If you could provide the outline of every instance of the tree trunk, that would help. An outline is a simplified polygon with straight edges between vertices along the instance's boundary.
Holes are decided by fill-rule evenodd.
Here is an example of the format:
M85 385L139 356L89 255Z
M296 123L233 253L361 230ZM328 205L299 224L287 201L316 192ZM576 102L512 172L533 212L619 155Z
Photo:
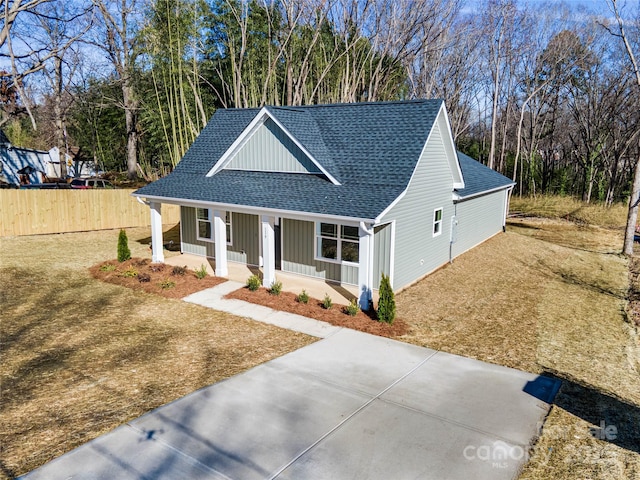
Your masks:
M137 103L134 98L132 89L127 78L122 83L123 98L125 109L125 117L127 137L127 174L128 178L133 180L137 179L137 149L138 145L137 120Z
M629 209L627 217L627 223L625 233L623 252L626 255L633 255L635 230L637 221L638 211L638 202L640 194L640 158L636 163L634 170L634 174L632 190L629 201Z

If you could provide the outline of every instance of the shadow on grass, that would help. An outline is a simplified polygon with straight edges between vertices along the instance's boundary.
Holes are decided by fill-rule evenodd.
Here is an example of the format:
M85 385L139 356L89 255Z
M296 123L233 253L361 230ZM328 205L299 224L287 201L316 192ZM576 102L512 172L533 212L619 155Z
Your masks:
M554 401L555 405L593 425L589 432L596 438L608 442L630 451L640 454L640 406L633 404L600 391L596 387L578 383L561 375L557 372L545 371L542 375L561 381L562 385Z
M170 230L163 231L163 244L165 249L171 251L180 251L181 246L180 231L180 223L177 224L169 229ZM152 240L151 236L141 238L134 240L138 243L144 245L148 245L151 249L151 244Z

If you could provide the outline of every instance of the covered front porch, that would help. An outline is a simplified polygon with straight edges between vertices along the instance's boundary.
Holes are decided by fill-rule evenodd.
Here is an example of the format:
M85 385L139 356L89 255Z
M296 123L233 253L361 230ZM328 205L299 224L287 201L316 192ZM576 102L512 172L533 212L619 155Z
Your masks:
M353 299L358 299L358 287L354 285L341 285L335 282L326 281L316 278L299 275L281 271L276 271L276 279L282 283L284 291L299 294L304 289L311 298L322 300L327 293L335 304L346 305ZM165 258L164 263L174 266L186 266L190 269L197 269L204 265L211 276L215 275L215 260L210 258L186 253ZM227 262L228 273L226 277L230 280L240 282L244 284L251 275L255 274L262 278L263 274L262 268L234 262ZM373 290L374 302L377 302L378 297L377 290Z
M205 262L210 274L245 283L250 275L257 274L268 289L276 280L282 282L284 290L298 294L304 289L310 296L322 300L327 293L336 304L347 304L355 298L363 310L369 309L372 303L377 301L374 290L374 246L374 229L372 225L354 219L342 224L330 224L331 219L317 218L289 212L286 217L239 209L229 210L218 209L215 205L181 206L181 257L170 262L197 268ZM162 231L161 203L149 202L151 213L153 262L164 262Z

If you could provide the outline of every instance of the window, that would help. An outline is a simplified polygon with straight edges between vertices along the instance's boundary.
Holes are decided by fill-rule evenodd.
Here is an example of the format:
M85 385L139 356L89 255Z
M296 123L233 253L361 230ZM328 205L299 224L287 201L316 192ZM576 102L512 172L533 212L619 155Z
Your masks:
M442 232L442 218L443 210L444 209L441 208L434 210L433 225L433 235L434 237L440 235Z
M339 262L359 263L359 234L358 227L341 225L326 223L318 223L316 231L316 255L317 259Z
M214 240L213 235L213 228L211 210L209 209L197 208L196 212L197 220L197 237L199 240L212 241Z
M214 240L213 213L211 209L196 208L197 228L197 238L200 240L213 242ZM226 212L225 217L227 245L232 245L231 213Z

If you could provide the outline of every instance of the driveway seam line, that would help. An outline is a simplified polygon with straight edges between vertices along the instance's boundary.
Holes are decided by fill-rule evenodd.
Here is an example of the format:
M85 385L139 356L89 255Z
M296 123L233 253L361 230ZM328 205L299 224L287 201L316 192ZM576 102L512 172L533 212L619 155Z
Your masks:
M273 475L269 477L269 480L274 480L289 467L317 445L336 431L357 414L365 409L382 395L384 394L418 369L439 352L435 351L428 356L411 369L371 398L327 432L297 455L286 464L278 469Z

